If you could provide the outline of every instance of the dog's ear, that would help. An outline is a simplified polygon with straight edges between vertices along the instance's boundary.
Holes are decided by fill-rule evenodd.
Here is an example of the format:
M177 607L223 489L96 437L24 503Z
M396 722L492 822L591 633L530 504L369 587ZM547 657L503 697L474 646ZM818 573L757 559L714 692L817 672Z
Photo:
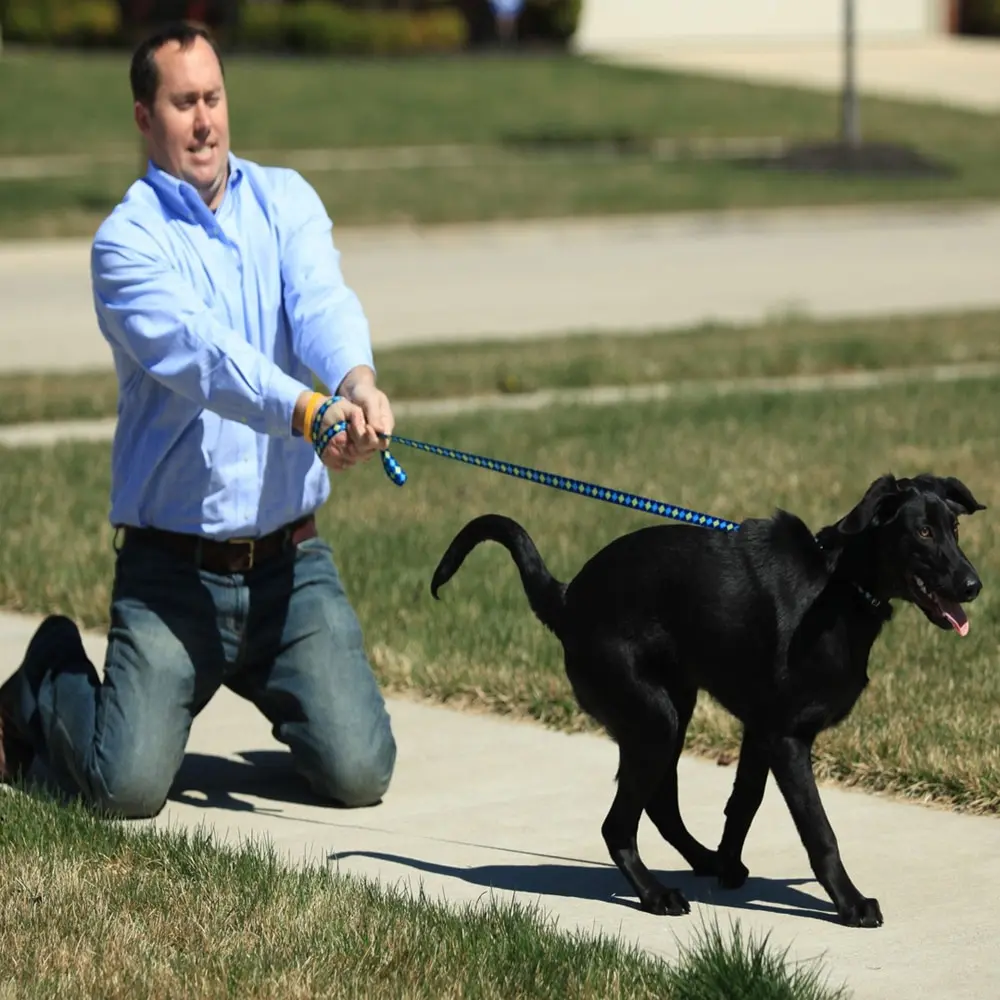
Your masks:
M854 508L835 523L821 529L816 537L817 542L827 553L828 566L831 571L838 561L844 545L850 537L856 536L869 528L889 523L898 513L904 502L915 494L913 489L900 489L900 483L892 474L885 474L871 483L864 495Z
M899 481L913 486L925 492L933 493L942 498L956 515L970 515L979 510L985 510L986 506L977 501L970 490L962 481L955 477L940 477L927 473L923 473L910 479Z
M855 507L833 526L840 535L855 535L869 528L886 524L895 517L905 500L914 494L891 474L886 474L875 480Z

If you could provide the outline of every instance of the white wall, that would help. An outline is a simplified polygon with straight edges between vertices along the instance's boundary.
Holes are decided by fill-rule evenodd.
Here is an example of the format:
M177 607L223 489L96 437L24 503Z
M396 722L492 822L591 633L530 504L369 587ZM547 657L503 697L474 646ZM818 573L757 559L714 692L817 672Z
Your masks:
M843 23L844 0L585 0L575 43L582 49L612 45L654 45L658 44L735 45L789 41L821 41L839 37ZM858 30L865 38L914 39L945 32L947 0L854 0Z

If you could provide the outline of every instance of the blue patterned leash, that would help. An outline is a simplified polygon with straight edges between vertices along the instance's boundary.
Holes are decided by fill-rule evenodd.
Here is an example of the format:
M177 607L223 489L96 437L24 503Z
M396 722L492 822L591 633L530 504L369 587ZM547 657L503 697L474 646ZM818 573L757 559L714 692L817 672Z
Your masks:
M569 477L561 476L520 465L391 434L390 440L426 452L564 491L597 499L623 507L675 520L728 532L739 531L740 523L648 498L638 494L628 493ZM381 451L383 467L390 480L400 487L407 481L407 475L388 450ZM872 608L880 608L883 602L852 580L853 587ZM347 424L336 425L341 429L346 429Z
M739 523L659 501L636 494L628 493L569 477L561 476L517 464L391 434L389 440L422 451L578 495L586 496L638 511L728 532L739 531ZM318 428L326 408L341 397L334 397L319 408L313 421L312 436L317 454L321 453L336 434L347 429L347 422L340 422L330 427L317 439ZM389 479L397 486L403 486L407 480L406 473L387 449L380 451L383 468ZM873 608L879 609L883 602L852 580L852 585Z
M415 449L516 478L650 514L729 532L739 530L739 523L639 495L618 490L569 477L557 475L521 465L391 434L389 440ZM347 429L347 422L341 422L330 427L317 439L316 434L324 409L322 405L313 420L315 448L320 455L336 434ZM394 484L401 486L407 481L407 474L387 449L380 452L385 473Z
M738 523L646 497L639 494L629 493L570 477L557 475L517 464L423 442L392 434L391 441L422 451L567 492L600 500L623 507L663 517L726 531L738 531ZM405 481L405 473L391 457L383 463L387 473L399 486ZM398 469L402 474L402 480L397 480L390 468Z

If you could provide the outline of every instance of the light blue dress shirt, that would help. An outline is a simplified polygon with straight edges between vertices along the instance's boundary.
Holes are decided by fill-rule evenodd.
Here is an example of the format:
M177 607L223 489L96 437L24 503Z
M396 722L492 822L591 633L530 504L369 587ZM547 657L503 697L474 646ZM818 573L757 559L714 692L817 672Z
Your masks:
M314 510L330 496L330 478L307 441L290 429L297 395L312 385L312 372L333 390L353 366L373 364L368 322L356 294L345 283L327 212L313 188L294 170L266 167L230 155L230 178L221 204L213 214L192 186L149 164L145 177L137 180L97 231L90 254L94 301L99 327L111 346L119 382L118 420L112 448L111 521L114 525L150 526L220 539L258 537Z

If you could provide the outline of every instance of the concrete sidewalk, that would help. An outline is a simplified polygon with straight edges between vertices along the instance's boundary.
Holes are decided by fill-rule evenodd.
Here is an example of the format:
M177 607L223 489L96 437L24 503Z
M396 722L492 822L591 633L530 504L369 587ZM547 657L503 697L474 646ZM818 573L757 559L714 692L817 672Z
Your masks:
M956 37L952 36L910 41L860 40L856 51L858 90L867 95L943 104L987 113L1000 108L1000 40ZM637 42L626 44L587 46L586 55L621 64L726 77L765 84L782 84L837 93L843 84L843 51L838 41L708 44L700 41L652 44Z
M572 331L618 332L676 328L708 321L756 322L794 310L823 318L1000 307L994 260L1000 241L1000 207L903 206L576 219L422 228L396 227L334 230L346 278L358 292L371 321L375 347L434 342L521 338ZM86 242L0 244L0 371L110 369L110 353L94 322Z
M613 795L617 755L612 742L600 736L559 734L535 725L393 699L389 703L399 746L397 773L385 801L375 808L349 811L317 805L289 774L287 753L271 737L269 724L245 703L224 690L195 722L188 754L166 810L152 824L165 829L210 825L223 841L268 840L293 863L325 860L338 871L367 875L396 887L424 888L432 898L458 902L479 900L488 894L538 905L564 928L619 935L669 959L705 920L740 921L746 929L770 934L773 946L790 948L791 959L821 960L833 983L846 982L858 1000L892 1000L922 996L977 1000L1000 995L1000 974L991 951L1000 930L995 888L1000 880L1000 824L993 818L976 818L831 787L824 788L823 797L849 870L861 889L879 898L887 923L879 930L848 929L834 920L831 906L815 881L781 798L771 783L746 848L752 878L741 891L725 892L683 870L679 858L644 819L639 842L648 864L688 894L694 908L687 918L654 917L639 911L626 883L607 858L599 828ZM693 833L710 844L717 842L734 770L685 756L680 773L682 805ZM38 620L0 613L0 648L9 667L16 664ZM103 662L104 638L88 634L86 641L95 663Z

